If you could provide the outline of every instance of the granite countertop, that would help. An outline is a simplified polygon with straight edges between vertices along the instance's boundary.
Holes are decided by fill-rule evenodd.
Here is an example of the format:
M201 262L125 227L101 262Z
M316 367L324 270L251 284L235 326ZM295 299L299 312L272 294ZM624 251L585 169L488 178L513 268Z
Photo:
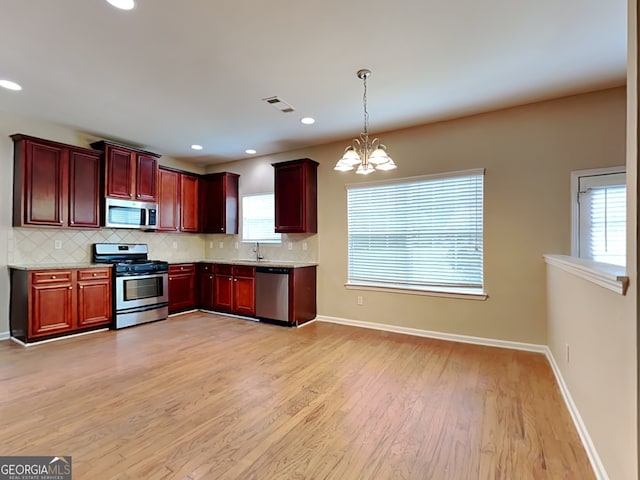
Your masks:
M181 262L184 263L209 263L233 265L269 267L292 268L300 268L304 267L317 266L318 262L301 262L285 260L264 260L258 261L246 259L202 259L198 260ZM179 262L169 262L172 263L181 263Z
M112 268L114 264L104 263L78 262L80 263L47 264L9 264L7 268L18 270L57 270L74 269L97 268Z
M315 262L301 262L282 260L265 260L259 261L244 259L199 259L195 260L171 261L170 264L191 263L211 263L246 266L274 267L287 268L299 268L319 265ZM110 268L114 265L107 263L100 263L81 262L77 263L49 264L11 264L7 267L11 269L29 271L38 270L55 270L74 269L97 268Z

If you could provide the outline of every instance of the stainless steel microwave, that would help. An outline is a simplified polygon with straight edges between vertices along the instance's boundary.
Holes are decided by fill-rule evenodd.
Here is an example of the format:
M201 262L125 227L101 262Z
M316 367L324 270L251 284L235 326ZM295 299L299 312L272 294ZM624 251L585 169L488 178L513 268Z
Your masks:
M158 219L158 215L157 211L158 207L157 203L110 198L106 198L105 211L104 226L108 228L124 228L150 230L157 229Z

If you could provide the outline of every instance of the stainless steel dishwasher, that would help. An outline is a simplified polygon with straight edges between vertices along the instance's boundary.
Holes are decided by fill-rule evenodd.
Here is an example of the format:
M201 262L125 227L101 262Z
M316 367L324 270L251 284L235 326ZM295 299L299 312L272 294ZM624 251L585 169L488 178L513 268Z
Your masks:
M282 267L268 267L256 267L256 316L261 319L289 322L289 280L290 268Z

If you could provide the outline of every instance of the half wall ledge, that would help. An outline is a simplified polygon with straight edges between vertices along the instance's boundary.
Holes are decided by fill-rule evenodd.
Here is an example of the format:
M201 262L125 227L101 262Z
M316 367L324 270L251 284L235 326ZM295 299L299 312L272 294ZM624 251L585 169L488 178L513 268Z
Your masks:
M625 296L629 285L629 278L626 274L626 269L620 266L588 260L566 255L559 255L545 254L544 257L546 263L593 283Z

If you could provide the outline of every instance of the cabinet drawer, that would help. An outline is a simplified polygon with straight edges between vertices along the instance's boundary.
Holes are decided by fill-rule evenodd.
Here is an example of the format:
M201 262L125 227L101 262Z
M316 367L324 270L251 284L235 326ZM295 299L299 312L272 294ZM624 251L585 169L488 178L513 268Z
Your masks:
M234 266L233 269L233 274L234 276L245 277L251 277L251 278L255 277L255 267L245 266Z
M215 264L214 267L214 273L220 275L227 275L231 276L233 268L232 265L224 264Z
M196 272L195 271L195 265L193 264L171 264L173 265L169 265L169 274L190 273Z
M213 264L209 263L199 263L197 267L198 271L204 273L212 273L213 271Z
M78 280L109 279L111 270L108 268L101 268L99 269L88 269L78 270Z
M32 272L31 280L33 284L41 284L62 283L66 283L71 282L72 278L72 271L67 271L50 270L46 271L42 271Z

